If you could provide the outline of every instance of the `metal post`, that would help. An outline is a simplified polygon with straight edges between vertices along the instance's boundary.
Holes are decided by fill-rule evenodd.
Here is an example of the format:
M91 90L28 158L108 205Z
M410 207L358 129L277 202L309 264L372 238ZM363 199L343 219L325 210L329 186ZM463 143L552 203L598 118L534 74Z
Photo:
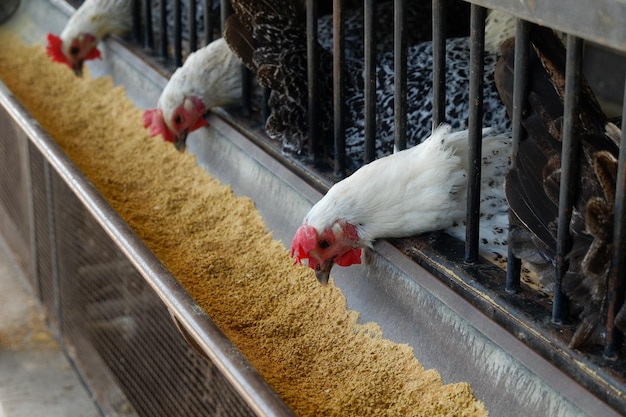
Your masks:
M568 268L567 256L571 247L571 238L569 232L569 228L572 212L572 207L577 188L579 168L580 138L578 134L579 95L582 73L582 40L571 35L567 36L564 113L561 170L559 204L558 228L557 233L557 267L555 279L552 319L556 324L563 321L566 302L562 289L562 279Z
M624 302L624 293L626 285L626 256L624 255L626 236L626 153L620 149L618 166L617 181L617 186L615 198L614 224L613 233L612 255L611 264L609 272L608 292L608 306L606 330L606 337L604 349L604 355L608 358L614 359L618 356L616 353L619 347L619 334L614 324L616 315L620 310ZM626 132L622 126L622 132L621 143L626 143ZM626 105L623 106L622 121L626 116ZM625 87L623 104L626 104L626 87Z
M405 7L406 3L405 0L394 0L394 83L395 87L394 92L394 138L395 152L405 149L407 141L406 134L407 112L407 64L406 66L407 58L406 31L405 25L406 19Z
M333 50L334 54L333 65L334 129L334 137L335 153L334 157L335 171L335 175L339 178L345 177L345 113L344 109L345 103L345 76L344 72L345 68L344 49L344 31L343 0L333 0Z
M433 130L442 123L446 121L445 107L446 103L446 91L445 87L446 81L446 41L445 37L446 31L446 0L433 0L432 5L432 19L433 67L433 111L432 126Z
M468 165L471 169L468 173L467 210L465 253L465 261L470 264L478 261L480 206L481 164L482 138L483 96L484 47L486 8L471 4L470 59L470 78L469 95L470 105L469 112Z
M365 124L365 138L364 163L368 163L372 161L376 158L376 148L375 150L376 139L376 42L374 36L376 29L374 15L376 6L374 0L364 0L364 46L365 82L364 86Z
M527 96L528 68L529 52L530 45L529 42L530 24L523 20L518 20L516 29L515 50L514 82L513 99L513 113L512 117L513 129L513 143L511 155L511 169L515 169L515 163L520 141L524 132L521 122L525 103ZM505 288L507 292L517 292L520 287L520 283L521 261L512 254L511 246L508 246L507 271ZM509 226L511 231L514 226Z
M316 142L320 138L319 119L320 106L319 99L319 81L317 69L319 68L318 33L317 27L318 7L318 2L315 0L307 0L306 8L307 30L307 65L308 99L308 139L307 144L309 156L314 157Z

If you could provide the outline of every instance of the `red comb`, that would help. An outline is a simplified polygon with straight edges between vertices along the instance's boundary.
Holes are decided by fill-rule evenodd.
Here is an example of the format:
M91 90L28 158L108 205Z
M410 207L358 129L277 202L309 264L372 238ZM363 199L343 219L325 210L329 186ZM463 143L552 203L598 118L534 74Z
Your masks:
M58 62L63 63L67 65L71 68L73 63L63 54L62 50L62 46L63 42L61 38L51 33L47 35L48 43L46 50L47 51L47 55L51 58L53 62Z
M292 241L291 256L296 258L295 263L301 264L302 259L310 259L309 252L317 246L318 231L313 227L305 224L300 226L296 232ZM315 267L315 265L308 264L312 267Z
M166 142L174 142L174 137L165 124L163 117L162 110L158 108L155 109L150 109L146 110L143 114L143 123L146 128L150 126L150 134L152 137L156 136L160 134Z

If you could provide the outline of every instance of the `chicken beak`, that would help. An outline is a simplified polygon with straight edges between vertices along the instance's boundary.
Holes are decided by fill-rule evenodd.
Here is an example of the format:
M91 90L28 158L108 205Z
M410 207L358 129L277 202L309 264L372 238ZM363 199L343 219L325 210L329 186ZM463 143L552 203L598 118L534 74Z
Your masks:
M175 148L180 152L185 152L186 148L186 140L188 132L184 131L181 135L175 139L174 144Z
M83 61L79 61L75 63L74 63L72 67L73 71L74 72L76 76L81 77L83 76Z
M323 268L315 269L315 272L318 282L323 285L327 285L330 277L330 272L334 264L335 263L331 260L326 263Z

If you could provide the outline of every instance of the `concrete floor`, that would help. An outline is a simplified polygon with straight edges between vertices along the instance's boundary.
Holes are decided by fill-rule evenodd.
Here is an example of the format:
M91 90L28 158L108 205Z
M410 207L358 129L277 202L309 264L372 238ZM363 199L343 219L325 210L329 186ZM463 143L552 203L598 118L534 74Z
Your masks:
M26 279L18 268L0 232L0 417L94 417L102 415L88 392L44 321L37 301L33 298L31 289Z

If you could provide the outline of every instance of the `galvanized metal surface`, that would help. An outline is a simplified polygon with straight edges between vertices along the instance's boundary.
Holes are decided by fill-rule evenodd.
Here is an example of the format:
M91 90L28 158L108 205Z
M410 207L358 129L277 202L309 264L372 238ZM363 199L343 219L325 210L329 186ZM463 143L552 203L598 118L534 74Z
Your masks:
M528 21L551 27L618 50L626 51L626 27L623 23L626 19L626 2L622 0L594 0L592 8L589 0L547 1L525 0L472 0L472 2L488 8L504 11Z

